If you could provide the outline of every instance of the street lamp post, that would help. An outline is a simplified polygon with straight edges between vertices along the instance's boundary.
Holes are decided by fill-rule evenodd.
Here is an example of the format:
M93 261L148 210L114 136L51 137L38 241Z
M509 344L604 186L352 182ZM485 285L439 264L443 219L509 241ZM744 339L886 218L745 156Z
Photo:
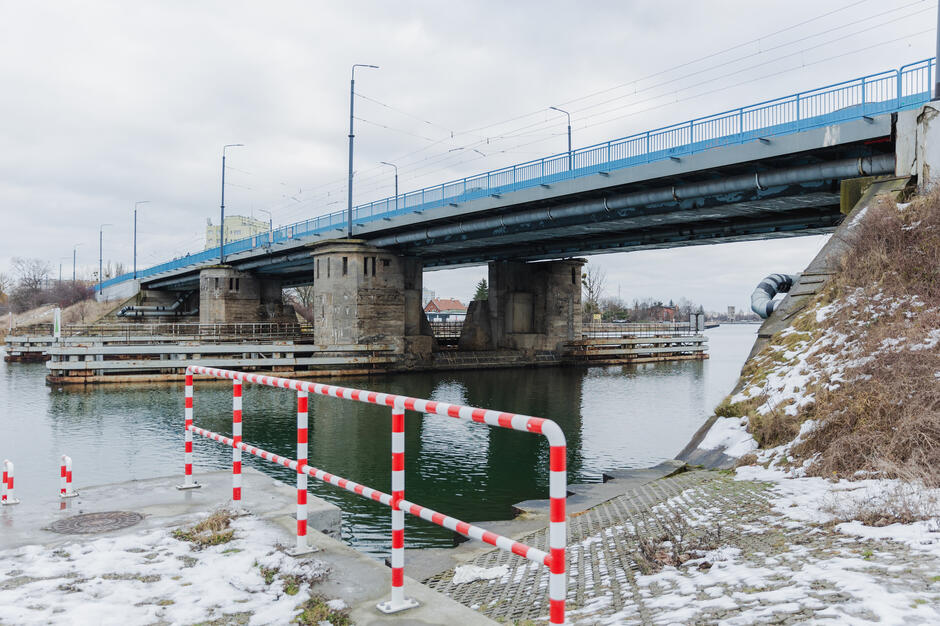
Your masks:
M934 71L934 85L933 100L940 100L940 5L938 8L936 34L936 49Z
M112 224L108 223L99 225L99 272L98 277L99 281L98 292L100 298L102 293L103 271L103 228L107 226L112 226Z
M83 244L77 242L73 247L73 263L72 280L73 284L76 280L76 269L77 247Z
M273 218L272 214L269 210L263 209L259 209L259 211L268 214L269 218L269 229L268 242L273 244Z
M145 203L149 203L151 201L136 201L134 207L134 223L133 246L133 275L135 280L137 277L137 214L138 206Z
M571 128L571 120L570 113L560 108L553 106L549 107L549 108L565 114L567 117L568 122L567 127L568 151L568 160L569 162L568 167L569 171L573 169L572 160L572 151Z
M394 186L395 204L395 208L397 212L399 205L398 194L399 196L398 187L398 170L397 165L389 162L381 161L381 165L382 164L390 166L394 168Z
M224 239L225 235L224 226L224 202L225 180L225 163L226 157L225 150L229 147L243 147L244 144L237 143L239 144L227 144L223 146L222 163L222 176L220 214L220 231L219 235L220 245L220 265L224 263Z
M378 66L366 64L353 64L351 70L350 93L350 118L349 145L348 184L347 236L347 238L352 238L352 209L353 187L353 167L354 121L354 86L355 68L360 67L378 69Z

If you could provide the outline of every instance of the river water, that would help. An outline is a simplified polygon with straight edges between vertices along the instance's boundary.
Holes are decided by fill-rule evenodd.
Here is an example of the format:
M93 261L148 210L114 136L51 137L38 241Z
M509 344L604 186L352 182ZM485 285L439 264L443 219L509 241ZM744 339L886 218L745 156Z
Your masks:
M733 385L756 336L757 325L727 325L708 331L711 359L595 368L563 367L407 374L367 379L342 379L338 384L545 417L558 422L568 439L568 482L601 482L603 471L650 466L675 456ZM72 456L76 487L182 473L182 385L122 386L52 389L46 386L44 364L4 364L0 364L0 456L15 462L18 498L57 492L59 454ZM511 518L511 505L522 500L548 497L547 445L540 436L411 412L406 415L406 492L409 500L470 522ZM383 491L390 491L390 422L388 409L310 395L310 464ZM295 451L296 395L288 391L244 385L244 441L292 458ZM389 513L385 506L310 479L311 491L343 509L343 539L373 555L388 553ZM225 434L231 434L231 383L196 383L195 420L199 426ZM452 546L452 533L433 525L406 517L408 547ZM231 468L231 449L196 436L196 467ZM294 473L245 454L244 463L292 485Z

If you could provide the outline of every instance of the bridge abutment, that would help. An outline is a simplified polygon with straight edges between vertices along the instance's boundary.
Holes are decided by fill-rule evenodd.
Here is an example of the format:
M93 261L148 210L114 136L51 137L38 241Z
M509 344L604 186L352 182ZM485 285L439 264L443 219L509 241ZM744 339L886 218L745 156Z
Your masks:
M489 292L487 301L476 301L471 306L461 334L459 345L462 350L512 349L530 353L537 351L559 351L564 342L580 338L582 329L581 286L581 270L586 261L582 258L545 262L520 262L502 261L489 264Z

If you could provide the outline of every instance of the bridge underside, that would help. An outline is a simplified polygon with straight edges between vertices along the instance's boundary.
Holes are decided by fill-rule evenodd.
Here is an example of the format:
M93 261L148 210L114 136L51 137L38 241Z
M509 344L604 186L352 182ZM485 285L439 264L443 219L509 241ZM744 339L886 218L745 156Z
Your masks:
M586 222L573 220L547 225L538 223L508 228L503 232L458 240L432 240L423 245L406 247L403 252L423 259L426 267L482 264L492 260L540 260L591 254L656 249L762 239L831 233L841 220L838 181L832 181L823 188L790 188L776 195L756 193L730 205L713 198L703 199L693 206L671 205L652 206L637 210L625 209Z
M840 181L869 174L894 174L894 116L882 116L711 149L689 155L571 179L537 187L411 213L356 226L355 238L398 256L415 258L425 268L441 268L504 261L530 261L568 258L580 255L830 233L840 221ZM286 287L313 283L317 245L343 237L338 232L226 257L233 269L276 280ZM181 290L198 288L200 267L193 267L143 280L143 288Z

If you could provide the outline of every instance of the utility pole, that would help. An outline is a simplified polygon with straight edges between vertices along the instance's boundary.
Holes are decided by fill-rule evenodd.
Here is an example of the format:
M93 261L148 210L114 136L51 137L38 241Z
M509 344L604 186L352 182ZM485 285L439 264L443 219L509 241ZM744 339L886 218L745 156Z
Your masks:
M222 162L221 193L220 230L219 236L220 248L220 265L224 263L224 239L225 235L224 226L224 202L225 180L225 163L226 157L225 150L229 147L243 147L244 144L237 143L239 144L227 144L223 146Z
M568 167L569 171L573 169L572 157L571 120L570 113L564 110L554 106L551 106L550 109L560 112L564 113L567 117L568 122L567 125L568 153Z
M390 166L394 168L394 186L395 204L395 208L397 212L399 203L398 198L399 193L398 190L398 170L397 165L389 162L381 161L381 165L382 164Z
M937 40L936 43L936 52L934 68L934 82L935 82L933 94L933 100L940 100L940 75L937 74L940 73L940 5L938 5L936 36Z
M103 227L110 226L113 224L101 224L99 227L99 259L98 290L99 296L100 298L102 293L103 271Z
M149 203L149 201L136 201L134 208L134 224L133 247L133 276L135 280L137 277L137 212L139 204Z
M77 243L73 245L73 263L72 280L73 284L76 280L76 271L77 247L83 244Z
M353 64L351 70L350 93L350 114L349 147L348 154L349 158L348 171L348 199L347 222L347 238L352 238L352 209L353 187L354 118L354 84L355 68L360 67L378 69L378 66L366 64Z
M272 214L269 210L263 209L258 210L265 213L269 215L269 225L268 242L269 244L273 243L273 218Z

